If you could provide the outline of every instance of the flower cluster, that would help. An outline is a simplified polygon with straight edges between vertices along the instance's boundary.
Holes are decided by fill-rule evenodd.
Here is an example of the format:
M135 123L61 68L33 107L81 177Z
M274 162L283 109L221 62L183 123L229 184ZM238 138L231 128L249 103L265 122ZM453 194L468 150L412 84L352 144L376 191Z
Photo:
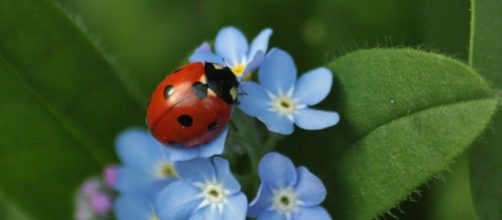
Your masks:
M168 151L146 131L135 129L125 131L118 137L117 148L123 166L119 168L116 183L116 187L120 194L115 203L115 214L118 219L123 220L215 219L230 220L245 219L246 216L261 219L291 219L295 220L306 219L330 219L329 215L324 208L319 205L326 197L326 190L321 180L314 175L305 167L296 168L288 158L276 152L267 153L259 162L259 176L262 181L256 197L249 205L246 195L241 190L241 186L230 170L229 162L221 157L201 158L173 162L168 159Z
M217 219L228 220L239 220L248 217L263 220L283 219L289 220L317 219L322 220L331 218L325 209L320 205L326 196L326 190L321 180L304 167L295 167L291 160L276 152L259 151L254 157L262 159L251 164L257 167L246 181L261 181L256 197L250 202L241 186L242 178L236 178L230 168L230 161L218 155L223 153L229 128L226 128L220 135L208 143L203 145L189 148L163 145L144 129L129 129L119 135L116 142L116 150L122 163L116 170L116 175L109 175L114 187L119 194L114 203L115 216L121 220ZM249 44L245 36L235 27L225 27L217 34L213 51L209 43L203 43L189 58L190 62L209 62L229 67L240 81L238 104L240 110L264 123L269 131L284 135L293 134L294 125L307 130L323 129L335 125L339 120L338 113L312 109L311 106L319 103L328 96L333 80L332 73L326 68L322 67L307 72L297 79L297 70L292 57L286 52L276 47L267 52L269 39L272 33L272 29L265 29ZM258 83L251 81L254 71L257 71Z
M242 32L234 27L225 27L218 32L214 45L214 53L209 43L205 42L189 57L189 62L209 62L229 67L241 82L238 100L240 110L250 116L256 118L265 124L269 131L283 135L291 135L294 131L294 125L307 130L319 130L336 125L339 121L339 116L336 112L317 110L310 107L319 103L327 97L332 87L333 77L331 71L323 66L306 72L297 80L297 71L295 63L290 54L278 48L273 48L267 52L269 39L272 34L272 30L268 28L261 31L250 44ZM206 144L188 151L182 147L172 146L171 149L177 153L184 153L186 158L206 157L223 153L223 145L229 129L225 129L216 139ZM258 83L250 81L252 72L258 70Z

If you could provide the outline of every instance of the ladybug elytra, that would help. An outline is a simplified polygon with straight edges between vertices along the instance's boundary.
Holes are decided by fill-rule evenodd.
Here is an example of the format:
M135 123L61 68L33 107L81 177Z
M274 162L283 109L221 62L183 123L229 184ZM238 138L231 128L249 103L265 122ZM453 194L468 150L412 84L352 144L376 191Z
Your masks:
M147 109L147 125L154 137L161 142L168 145L175 144L181 144L187 147L192 147L207 143L220 134L228 122L232 111L231 105L236 103L238 82L236 77L230 69L217 64L197 62L186 65L168 75L157 87L154 91Z

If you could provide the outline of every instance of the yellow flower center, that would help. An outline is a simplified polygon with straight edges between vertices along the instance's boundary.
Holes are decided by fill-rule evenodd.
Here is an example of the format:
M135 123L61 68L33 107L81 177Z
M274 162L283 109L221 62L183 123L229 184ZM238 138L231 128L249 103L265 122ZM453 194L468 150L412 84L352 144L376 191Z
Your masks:
M237 76L241 76L244 72L246 68L246 65L237 65L233 66L231 70L232 70L233 73Z
M153 216L149 219L152 220L160 220L160 218L156 216Z
M232 72L238 77L242 76L243 75L246 68L246 65L242 65L243 64L239 65L236 65L231 68ZM248 73L242 80L250 80L252 76L252 73Z

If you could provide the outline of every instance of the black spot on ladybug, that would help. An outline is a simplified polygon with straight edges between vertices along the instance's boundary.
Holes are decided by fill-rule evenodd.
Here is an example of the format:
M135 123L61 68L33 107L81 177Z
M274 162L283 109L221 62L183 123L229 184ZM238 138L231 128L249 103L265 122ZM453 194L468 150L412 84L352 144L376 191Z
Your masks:
M173 86L171 85L169 85L165 87L164 90L164 98L167 99L172 95Z
M208 91L208 86L199 82L197 82L192 85L192 89L193 89L197 98L202 99L206 97L207 97Z
M231 70L227 67L220 68L216 68L213 64L209 63L205 63L204 68L205 75L207 80L207 84L210 89L215 92L215 94L229 104L229 105L234 104L234 100L231 93L232 88L236 88L240 85L236 77Z
M193 118L191 116L187 115L182 115L177 118L178 123L185 127L189 127L191 126L193 122Z
M209 131L213 131L217 129L219 126L217 122L211 122L213 123L209 124L208 129Z

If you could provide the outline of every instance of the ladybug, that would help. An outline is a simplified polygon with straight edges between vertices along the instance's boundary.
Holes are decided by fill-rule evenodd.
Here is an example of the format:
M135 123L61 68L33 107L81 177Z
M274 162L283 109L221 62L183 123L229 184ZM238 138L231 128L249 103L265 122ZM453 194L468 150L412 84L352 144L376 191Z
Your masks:
M216 64L205 62L196 62L184 66L168 75L157 87L153 93L147 109L147 125L154 137L161 142L168 145L179 144L189 147L193 147L207 143L220 134L230 119L233 104L237 102L237 90L239 83L235 75L229 68Z

